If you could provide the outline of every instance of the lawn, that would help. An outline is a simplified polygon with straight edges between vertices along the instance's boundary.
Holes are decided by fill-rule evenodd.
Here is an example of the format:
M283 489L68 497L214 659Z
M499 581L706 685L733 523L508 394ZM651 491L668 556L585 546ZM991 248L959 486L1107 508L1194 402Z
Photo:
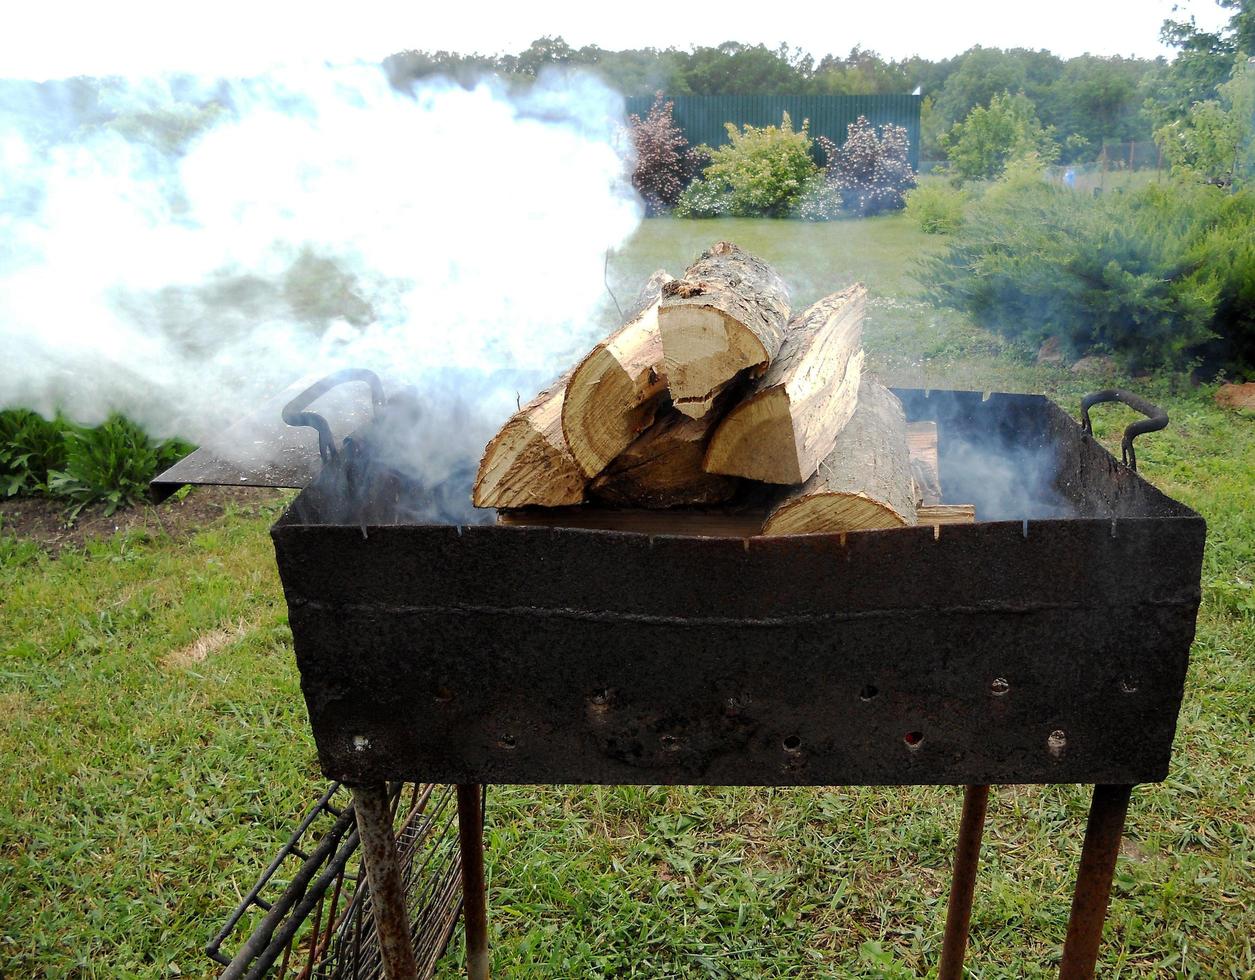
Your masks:
M133 532L52 557L0 532L0 948L0 976L156 976L210 973L201 949L320 789L267 530L278 502L238 509L189 536ZM953 789L501 788L490 790L487 821L494 975L506 977L914 977L936 968L960 793ZM1209 519L1203 603L1170 778L1135 791L1100 968L1101 976L1255 977L1255 746L1251 737L1255 700L1255 423L1211 404L1211 389L1163 377L1121 382L1159 400L1173 417L1169 429L1138 441L1144 475ZM649 222L610 263L612 286L623 303L646 272L663 265L674 273L715 238L732 238L778 265L802 302L858 278L873 295L866 336L872 368L890 381L941 386L1045 391L1074 412L1085 385L1064 369L1036 368L1027 353L919 300L909 274L912 257L937 245L899 217L822 225L781 222ZM1045 977L1056 969L1089 794L1081 787L998 787L993 794L973 919L970 961L975 977ZM1104 405L1095 424L1110 447L1132 413ZM456 948L443 974L457 976Z

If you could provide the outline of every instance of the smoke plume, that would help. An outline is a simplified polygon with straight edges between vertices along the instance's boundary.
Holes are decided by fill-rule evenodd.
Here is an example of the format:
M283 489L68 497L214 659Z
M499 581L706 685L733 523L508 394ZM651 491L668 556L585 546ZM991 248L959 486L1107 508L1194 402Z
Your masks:
M433 78L406 94L392 89L378 65L285 69L254 79L146 78L44 84L0 81L0 344L0 407L20 405L94 424L113 411L125 412L154 435L205 439L299 377L351 365L368 367L417 386L432 409L427 418L445 470L477 454L516 403L597 339L604 253L629 237L641 215L615 141L623 116L623 99L590 77L555 73L516 93L491 80L467 87Z

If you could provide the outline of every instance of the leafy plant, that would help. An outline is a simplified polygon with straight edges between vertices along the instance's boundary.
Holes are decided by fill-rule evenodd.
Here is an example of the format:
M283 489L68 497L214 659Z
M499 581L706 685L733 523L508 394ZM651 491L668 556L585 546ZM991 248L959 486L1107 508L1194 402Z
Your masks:
M1249 192L1231 197L1212 187L1173 183L1094 200L1048 183L1015 168L974 205L944 251L923 263L922 274L932 299L967 312L981 325L1033 344L1057 334L1077 353L1094 347L1115 352L1131 367L1181 365L1211 349L1218 339L1229 345L1228 360L1240 360L1251 349L1255 302L1255 200Z
M909 192L906 196L906 213L925 232L931 234L952 234L960 228L963 222L965 208L971 200L971 194L964 190L958 189L938 180L929 180Z
M67 451L64 469L50 473L48 484L50 492L71 502L69 516L72 520L88 504L103 503L105 515L144 499L149 481L154 475L186 454L192 448L179 440L153 441L134 422L114 413L101 425L94 428L71 427L66 433Z
M862 115L848 126L846 142L840 147L823 136L819 141L827 156L826 179L840 193L844 211L864 217L904 207L904 193L916 185L915 175L908 159L909 141L905 127L885 124L878 135L874 126Z
M11 409L0 412L0 491L5 496L30 495L47 491L50 472L63 468L66 458L65 423L59 419L49 420L32 411L21 409Z
M947 154L950 171L960 180L995 178L1003 172L1009 162L1033 154L1048 162L1058 159L1059 149L1053 137L1053 130L1043 128L1033 104L1023 92L1013 95L1005 92L993 96L987 106L975 106L963 121L955 124L949 133L942 136L941 143Z
M1245 55L1239 55L1230 81L1218 86L1218 98L1195 103L1190 107L1188 115L1156 130L1155 137L1176 173L1187 175L1223 185L1249 180L1255 173L1255 73Z
M724 215L742 217L767 216L786 216L794 212L817 168L812 158L808 122L804 121L800 130L794 130L787 111L780 126L754 127L746 124L739 132L731 122L725 126L731 143L711 151L711 161L700 181L695 181L679 199L676 214L682 217L703 217Z
M671 209L677 204L684 189L708 160L700 151L689 147L686 137L672 117L674 103L663 99L660 91L644 121L636 114L629 116L629 131L635 154L635 162L632 177L633 185L645 201L648 213L657 214Z

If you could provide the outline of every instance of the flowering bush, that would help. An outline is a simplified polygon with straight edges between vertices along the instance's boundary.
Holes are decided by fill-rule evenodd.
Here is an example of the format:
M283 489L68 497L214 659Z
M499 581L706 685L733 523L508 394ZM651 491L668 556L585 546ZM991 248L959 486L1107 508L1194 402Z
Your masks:
M827 156L826 180L839 192L844 210L859 217L904 208L904 193L916 186L915 176L908 159L909 144L905 128L890 124L883 126L878 137L874 126L861 115L855 122L849 125L847 139L841 147L824 137L818 139Z
M722 215L743 217L766 216L786 216L794 213L817 169L811 157L811 140L806 122L795 132L788 113L783 113L781 126L754 127L747 124L740 131L730 122L726 127L731 143L711 151L711 161L701 181L696 181L681 198L676 214L682 217L706 217Z
M632 176L633 185L645 201L649 214L656 214L667 211L676 205L685 187L705 163L704 154L690 148L682 131L672 117L674 102L665 102L659 92L650 111L644 120L634 114L629 117L629 130L635 153L635 164Z
M827 221L840 217L843 211L843 198L840 189L828 179L824 171L818 171L807 181L793 215L798 219L813 221Z

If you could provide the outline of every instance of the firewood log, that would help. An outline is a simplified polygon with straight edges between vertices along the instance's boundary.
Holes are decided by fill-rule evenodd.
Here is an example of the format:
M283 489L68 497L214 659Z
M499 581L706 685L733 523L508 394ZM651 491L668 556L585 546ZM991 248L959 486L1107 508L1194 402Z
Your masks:
M554 507L580 503L584 498L587 480L566 445L561 423L561 414L568 376L564 376L521 408L488 444L481 459L471 495L474 506L484 508L505 508L531 506Z
M662 346L658 326L658 310L661 287L673 278L662 269L651 275L626 323L596 347L574 369L567 384L561 415L562 430L569 449L586 478L596 476L653 422L658 407L666 392L666 378L662 371Z
M861 329L868 291L858 284L822 299L792 319L776 358L747 395L720 423L711 440L705 462L706 470L776 484L797 485L814 474L855 410L862 370Z
M936 422L921 421L907 424L907 435L912 473L916 488L916 499L918 505L932 505L941 503L941 489L938 456L938 439Z
M865 376L859 388L858 406L816 474L800 487L789 489L771 511L763 527L763 534L796 534L910 526L918 522L907 440L905 415L900 401L888 390Z
M690 505L711 505L729 500L737 491L740 481L732 477L709 473L702 466L710 433L720 414L717 409L701 419L690 418L673 408L668 408L590 484L589 494L602 502L617 506L656 509Z
M732 243L719 242L706 251L687 269L684 278L664 285L659 313L665 370L674 407L690 417L701 418L709 411L715 397L741 373L761 374L778 353L789 317L789 297L786 285L770 266Z

